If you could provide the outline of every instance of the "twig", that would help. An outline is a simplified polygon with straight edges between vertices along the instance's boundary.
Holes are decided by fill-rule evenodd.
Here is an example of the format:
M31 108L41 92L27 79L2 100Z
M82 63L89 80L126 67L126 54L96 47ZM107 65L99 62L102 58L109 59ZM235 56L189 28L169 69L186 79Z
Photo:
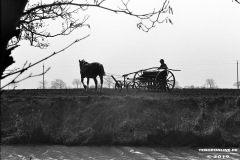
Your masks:
M1 79L3 79L9 76L19 73L23 72L36 65L53 56L65 50L74 44L80 41L81 40L82 40L88 37L89 35L90 37L89 33L88 35L80 39L75 40L75 41L66 47L61 50L57 52L55 52L52 54L40 60L39 61L32 64L29 64L29 66L25 68L22 68L21 70L7 74L7 75L1 77Z
M64 48L59 51L55 52L52 54L32 64L30 63L26 68L27 63L26 61L22 68L22 69L19 70L14 72L10 72L10 73L0 78L3 79L9 76L17 74L16 77L12 78L14 79L2 87L0 88L2 89L9 85L13 83L18 83L29 78L39 76L48 72L50 68L47 69L44 73L33 75L32 73L28 76L19 80L16 79L27 70L32 67L36 65L53 56L64 51L70 47L74 44L90 36L90 34L88 34L88 35L82 38L78 39L77 39L69 45L68 46Z

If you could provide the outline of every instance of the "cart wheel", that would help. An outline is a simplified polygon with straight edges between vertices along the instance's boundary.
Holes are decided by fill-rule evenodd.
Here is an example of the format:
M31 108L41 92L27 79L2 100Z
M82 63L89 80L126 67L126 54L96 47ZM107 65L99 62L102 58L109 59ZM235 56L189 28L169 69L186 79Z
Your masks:
M134 82L130 81L132 82L128 82L126 86L127 92L130 93L136 93L138 91L136 87L138 86L138 82Z
M118 80L115 84L115 89L116 89L120 92L122 89L122 82Z
M139 76L140 78L143 74L143 71L140 71L136 73L135 74L133 78L133 82L135 82L139 80Z
M174 74L170 71L166 71L167 73L166 79L163 78L161 72L158 73L155 80L157 84L157 88L158 90L167 91L172 91L175 85L175 79Z
M129 93L132 93L134 89L134 82L129 82L126 84L126 88Z
M143 71L138 71L140 72L135 73L133 80L134 84L134 88L138 90L147 90L147 82L142 81L142 77L141 76L143 75Z
M138 90L144 91L148 90L148 86L147 82L138 81L140 82L135 82L135 88Z

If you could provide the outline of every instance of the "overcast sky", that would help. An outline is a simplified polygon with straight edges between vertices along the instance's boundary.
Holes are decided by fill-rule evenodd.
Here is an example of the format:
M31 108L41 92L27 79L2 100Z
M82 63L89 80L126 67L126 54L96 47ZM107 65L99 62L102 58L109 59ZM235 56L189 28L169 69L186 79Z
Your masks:
M75 44L70 48L63 52L49 59L44 62L45 67L51 67L51 70L45 75L45 79L49 84L56 79L61 79L67 83L67 86L72 86L73 79L80 78L78 59L84 59L89 62L99 62L103 64L107 75L121 75L142 69L152 67L159 66L159 60L164 59L169 68L182 70L179 72L174 72L175 77L181 87L193 85L196 86L203 86L207 78L213 78L219 88L232 88L237 79L237 59L240 63L240 5L230 0L172 0L171 4L174 14L170 17L173 22L173 26L169 23L159 24L147 33L142 31L137 28L138 19L122 14L116 14L111 12L98 9L90 9L87 13L91 15L88 21L92 29L85 28L76 30L75 32L68 36L49 39L50 47L46 49L41 49L30 47L28 42L20 42L21 46L14 50L13 56L16 63L11 67L21 67L25 61L34 62L56 51L60 50L77 39L90 34L88 38ZM19 84L17 88L38 88L42 77L36 77L24 81ZM28 71L28 74L42 72L42 63ZM54 28L57 23L52 25ZM142 8L146 7L145 4Z

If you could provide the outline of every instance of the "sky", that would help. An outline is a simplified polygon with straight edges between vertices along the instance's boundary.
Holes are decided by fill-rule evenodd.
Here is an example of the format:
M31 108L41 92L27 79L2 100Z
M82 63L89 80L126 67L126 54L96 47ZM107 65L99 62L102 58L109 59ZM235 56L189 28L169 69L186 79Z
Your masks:
M16 63L9 68L14 68L21 67L27 61L33 63L51 54L64 48L77 39L90 34L89 37L75 44L66 50L36 66L28 70L22 77L29 75L31 73L41 73L43 69L43 65L51 68L45 76L49 88L52 80L58 79L62 79L69 87L73 87L72 82L76 78L80 79L79 59L83 59L89 62L98 62L104 65L106 74L106 78L113 74L118 80L124 74L147 68L160 66L159 60L164 59L169 68L181 70L173 72L178 83L182 87L194 85L200 87L204 85L208 78L214 79L216 84L220 88L234 88L233 84L237 81L237 60L240 64L240 5L230 0L173 0L169 2L173 10L173 15L169 16L174 25L167 23L159 24L148 32L144 32L136 27L140 19L123 14L119 14L95 8L87 11L90 16L87 22L91 27L81 28L75 31L70 35L48 39L50 46L46 49L40 49L35 47L31 47L28 42L24 41L20 42L21 46L15 49L12 54ZM16 89L35 89L39 87L39 83L44 78L41 76L28 79L18 84ZM140 4L137 6L140 10L150 7L144 4ZM57 27L58 23L52 23L50 27ZM10 80L9 78L2 81L2 85ZM93 79L89 81L93 84Z

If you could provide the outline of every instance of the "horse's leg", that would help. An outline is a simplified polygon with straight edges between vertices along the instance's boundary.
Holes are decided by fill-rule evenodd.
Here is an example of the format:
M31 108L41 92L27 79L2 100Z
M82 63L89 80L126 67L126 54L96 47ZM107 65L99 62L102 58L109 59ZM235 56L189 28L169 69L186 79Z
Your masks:
M100 77L100 81L101 85L100 91L102 91L103 80L103 76L102 75L98 76Z
M86 85L84 83L84 78L85 77L81 78L81 81L85 89L86 89Z
M89 78L87 78L87 89L89 89Z
M98 83L96 78L97 77L93 78L95 83L95 91L97 91L97 83Z

